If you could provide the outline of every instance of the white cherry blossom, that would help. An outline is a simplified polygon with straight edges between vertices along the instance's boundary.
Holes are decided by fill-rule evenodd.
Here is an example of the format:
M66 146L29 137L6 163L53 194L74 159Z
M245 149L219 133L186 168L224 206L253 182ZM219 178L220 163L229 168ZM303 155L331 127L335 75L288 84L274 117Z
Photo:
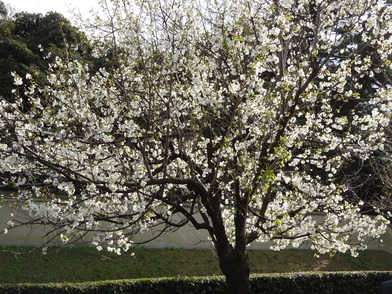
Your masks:
M308 243L319 253L349 251L354 255L366 248L367 241L384 233L389 221L380 213L376 218L362 213L363 202L353 194L350 183L341 176L348 163L365 161L384 146L384 129L389 123L392 87L375 81L391 64L387 57L392 54L391 7L377 0L274 1L273 5L263 0L220 1L162 0L124 1L112 0L112 18L102 21L97 17L96 30L87 32L95 48L94 57L107 59L110 51L113 66L94 71L77 60L66 61L57 58L48 71L48 86L37 89L29 75L25 81L14 72L16 101L0 101L0 171L5 176L2 185L17 188L19 193L13 200L22 207L23 215L15 215L12 224L16 227L24 224L53 226L53 238L67 244L75 242L89 232L93 234L93 243L99 250L106 249L119 254L132 248L134 234L162 225L163 231L189 224L208 231L219 256L221 267L234 293L248 293L246 246L253 242L271 242L276 250ZM230 270L244 267L243 276ZM373 50L362 50L365 43ZM365 87L363 79L372 81ZM4 232L12 227L10 222Z

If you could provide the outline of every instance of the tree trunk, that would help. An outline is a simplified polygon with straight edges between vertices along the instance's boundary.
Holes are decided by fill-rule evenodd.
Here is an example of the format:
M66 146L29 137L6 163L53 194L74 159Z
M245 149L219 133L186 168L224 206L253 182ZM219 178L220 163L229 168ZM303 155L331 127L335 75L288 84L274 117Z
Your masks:
M220 267L222 271L226 278L227 288L226 293L231 294L252 294L249 278L249 272L250 274L249 266L248 257L246 252L239 252L238 250L230 248L230 249L223 252L218 252Z

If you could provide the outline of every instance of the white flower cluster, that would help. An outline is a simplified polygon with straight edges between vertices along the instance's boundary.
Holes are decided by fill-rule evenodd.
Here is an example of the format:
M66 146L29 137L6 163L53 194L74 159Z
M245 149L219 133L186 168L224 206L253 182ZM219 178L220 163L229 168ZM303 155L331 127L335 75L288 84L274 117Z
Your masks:
M94 245L118 253L131 247L133 232L149 229L157 223L179 226L189 222L210 231L214 242L224 242L223 235L233 244L240 244L240 238L255 236L252 240L273 241L275 249L282 249L291 244L296 247L308 240L318 252L357 250L365 248L365 240L384 233L387 221L381 216L371 218L359 212L361 204L346 200L347 184L338 179L349 160L365 160L384 145L384 127L388 124L392 93L391 86L378 84L373 78L387 69L392 48L390 7L377 0L275 1L273 6L266 1L147 1L112 1L116 11L110 23L98 23L105 35L95 32L91 36L97 57L107 56L107 52L114 52L113 67L94 71L76 60L67 62L57 58L48 75L48 85L39 90L33 82L15 102L0 101L0 173L13 175L3 181L20 189L18 199L30 219L25 223L55 226L63 243L68 243L88 232L94 232ZM357 36L372 46L373 53L361 49ZM24 79L13 73L15 84L22 89ZM25 110L23 98L32 106ZM202 222L194 215L202 212ZM363 79L368 79L370 84L364 87ZM180 222L172 214L181 214ZM215 234L224 227L224 234Z

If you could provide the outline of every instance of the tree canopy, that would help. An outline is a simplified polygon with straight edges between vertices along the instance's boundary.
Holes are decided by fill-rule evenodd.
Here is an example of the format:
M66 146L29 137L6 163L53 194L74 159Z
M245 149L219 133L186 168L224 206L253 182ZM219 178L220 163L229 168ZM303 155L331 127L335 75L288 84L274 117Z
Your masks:
M50 63L54 61L54 56L60 56L64 59L69 58L78 59L82 59L86 62L92 62L91 49L84 34L75 27L71 25L70 21L60 14L56 12L49 12L45 15L33 13L21 12L10 15L4 3L0 1L0 96L10 99L12 96L13 83L12 72L17 72L24 77L27 73L35 77L36 81L42 84L46 82L46 72ZM51 52L52 57L44 58L48 52Z
M67 244L93 231L95 246L119 253L131 247L133 234L164 224L163 231L190 224L197 230L207 230L218 254L221 267L232 293L250 293L246 247L249 243L272 241L274 249L279 250L291 245L297 247L307 241L318 253L351 251L353 255L365 248L369 238L377 238L385 231L388 222L382 213L372 217L362 212L363 202L342 173L353 159L366 160L375 152L383 148L391 103L391 85L370 79L390 69L391 39L391 7L378 0L354 0L194 1L188 0L114 1L107 12L109 19L99 24L90 38L96 38L94 55L111 56L114 67L93 72L81 61L56 58L48 74L49 86L37 87L32 76L23 77L14 72L14 83L31 105L26 108L21 97L14 102L3 100L0 105L0 170L10 176L2 184L19 189L15 201L21 203L24 214L9 222L9 228L24 224L41 224L54 227L53 234ZM358 35L361 42L351 42Z

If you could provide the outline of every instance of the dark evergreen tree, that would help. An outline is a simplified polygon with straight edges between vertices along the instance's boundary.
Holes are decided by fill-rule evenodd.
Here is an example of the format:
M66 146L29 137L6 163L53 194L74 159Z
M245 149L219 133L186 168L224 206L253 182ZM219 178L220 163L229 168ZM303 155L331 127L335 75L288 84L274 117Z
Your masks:
M35 77L36 82L44 84L46 80L46 71L49 65L53 60L55 56L65 59L80 59L86 62L94 63L91 53L92 49L87 40L85 34L71 24L69 20L57 12L49 12L45 15L33 13L21 12L10 17L6 7L3 2L0 2L0 96L8 99L12 99L13 79L10 73L15 72L22 77L29 74ZM43 58L51 51L51 58Z

